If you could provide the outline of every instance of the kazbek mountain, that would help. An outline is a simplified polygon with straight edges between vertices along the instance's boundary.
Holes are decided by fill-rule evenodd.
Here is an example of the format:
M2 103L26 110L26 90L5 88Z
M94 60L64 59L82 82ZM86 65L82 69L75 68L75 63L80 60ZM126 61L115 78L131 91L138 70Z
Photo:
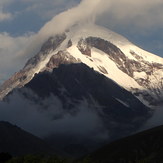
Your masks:
M38 105L43 110L49 111L49 105L52 104L51 108L57 113L53 116L52 121L63 119L68 115L75 117L80 114L84 115L84 124L78 125L76 131L71 133L65 134L65 132L59 134L55 133L48 135L47 140L54 143L62 151L71 152L84 153L89 152L89 147L94 148L104 143L127 135L139 129L152 115L153 107L160 106L163 104L163 58L157 56L141 49L130 42L122 36L102 27L90 24L81 26L76 25L62 33L51 37L45 42L41 48L40 52L30 59L27 62L23 69L16 73L0 87L0 99L8 101L16 94ZM92 113L97 120L96 128L89 122L92 118ZM80 127L85 129L87 133L81 134ZM61 113L58 114L58 110L62 110ZM80 118L78 122L80 124Z
M8 80L1 86L0 93L0 98L2 99L11 91L15 88L19 88L24 86L26 84L33 78L35 74L44 71L51 71L55 68L62 64L83 63L108 78L113 80L119 85L125 89L131 92L142 102L147 105L160 105L163 101L163 58L152 54L143 50L131 43L125 38L105 28L94 25L86 25L81 27L77 26L72 27L71 29L62 34L59 34L50 38L45 42L40 51L37 55L30 59L28 61L23 69L16 73Z

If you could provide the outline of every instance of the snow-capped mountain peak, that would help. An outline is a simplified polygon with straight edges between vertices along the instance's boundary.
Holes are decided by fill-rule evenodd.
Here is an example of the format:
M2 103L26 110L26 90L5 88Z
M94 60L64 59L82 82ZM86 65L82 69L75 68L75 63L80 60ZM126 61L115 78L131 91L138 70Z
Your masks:
M96 71L111 79L125 89L130 91L144 103L147 105L155 105L162 102L163 96L163 58L157 56L141 49L130 42L122 36L116 33L102 27L92 24L85 24L81 26L77 24L64 32L66 33L49 38L47 42L43 45L39 53L28 61L24 68L19 72L14 75L7 81L3 84L0 90L0 98L2 99L13 89L17 87L21 87L27 83L33 78L35 74L45 70L50 71L57 67L61 64L80 63L81 62L92 68Z

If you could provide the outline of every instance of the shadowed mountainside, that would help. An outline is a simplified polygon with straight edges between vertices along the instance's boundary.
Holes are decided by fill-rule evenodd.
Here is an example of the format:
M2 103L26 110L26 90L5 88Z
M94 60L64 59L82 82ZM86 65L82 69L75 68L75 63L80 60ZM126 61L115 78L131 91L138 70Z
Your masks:
M100 163L127 163L133 162L140 163L159 163L163 162L163 154L162 156L163 150L163 126L159 126L152 129L147 130L131 136L121 139L103 147L90 155L91 160Z
M1 121L0 124L0 153L3 152L7 152L13 155L31 154L44 153L48 153L52 151L52 148L47 145L44 141L37 137L25 131L18 127L7 122Z

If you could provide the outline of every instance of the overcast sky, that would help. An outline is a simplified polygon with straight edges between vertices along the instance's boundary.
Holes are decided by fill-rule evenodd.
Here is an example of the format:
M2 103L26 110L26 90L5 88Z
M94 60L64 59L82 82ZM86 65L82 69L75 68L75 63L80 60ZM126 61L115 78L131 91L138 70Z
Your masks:
M20 69L24 65L26 60L31 56L26 54L31 52L27 50L33 39L36 43L40 38L46 39L45 35L49 36L54 28L54 24L58 29L62 26L62 30L67 27L74 23L84 19L88 19L90 17L96 17L96 23L100 25L104 26L127 37L130 41L136 44L144 49L163 57L163 0L135 0L137 1L129 0L83 0L82 2L79 0L0 0L0 80L8 78L12 74ZM39 41L38 45L42 43ZM49 28L48 33L47 32L48 27ZM55 17L58 13L59 15ZM54 33L58 31L56 30Z

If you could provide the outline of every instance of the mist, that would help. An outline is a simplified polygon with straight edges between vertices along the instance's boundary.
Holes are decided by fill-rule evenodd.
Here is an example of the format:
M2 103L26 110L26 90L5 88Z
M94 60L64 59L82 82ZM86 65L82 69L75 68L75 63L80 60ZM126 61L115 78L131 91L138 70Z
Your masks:
M68 136L80 137L82 139L87 139L99 141L108 140L108 133L104 126L102 121L100 117L92 105L92 108L85 98L70 110L68 110L62 106L61 100L56 97L52 95L47 99L43 100L39 103L38 97L32 92L26 89L25 91L34 99L37 100L37 103L26 98L25 98L23 94L18 92L13 93L6 102L0 102L0 121L7 121L22 128L23 129L39 137L44 138L53 135L61 135L65 137Z
M33 39L34 34L33 33L29 33L23 36L15 37L10 36L8 33L0 33L0 83L1 81L1 80L5 80L10 77L14 73L19 70L23 67L28 58L28 55L23 56L25 48L26 46L27 48Z
M153 115L144 125L141 130L144 130L158 126L163 125L163 105L159 105L161 106L156 107L154 111Z

